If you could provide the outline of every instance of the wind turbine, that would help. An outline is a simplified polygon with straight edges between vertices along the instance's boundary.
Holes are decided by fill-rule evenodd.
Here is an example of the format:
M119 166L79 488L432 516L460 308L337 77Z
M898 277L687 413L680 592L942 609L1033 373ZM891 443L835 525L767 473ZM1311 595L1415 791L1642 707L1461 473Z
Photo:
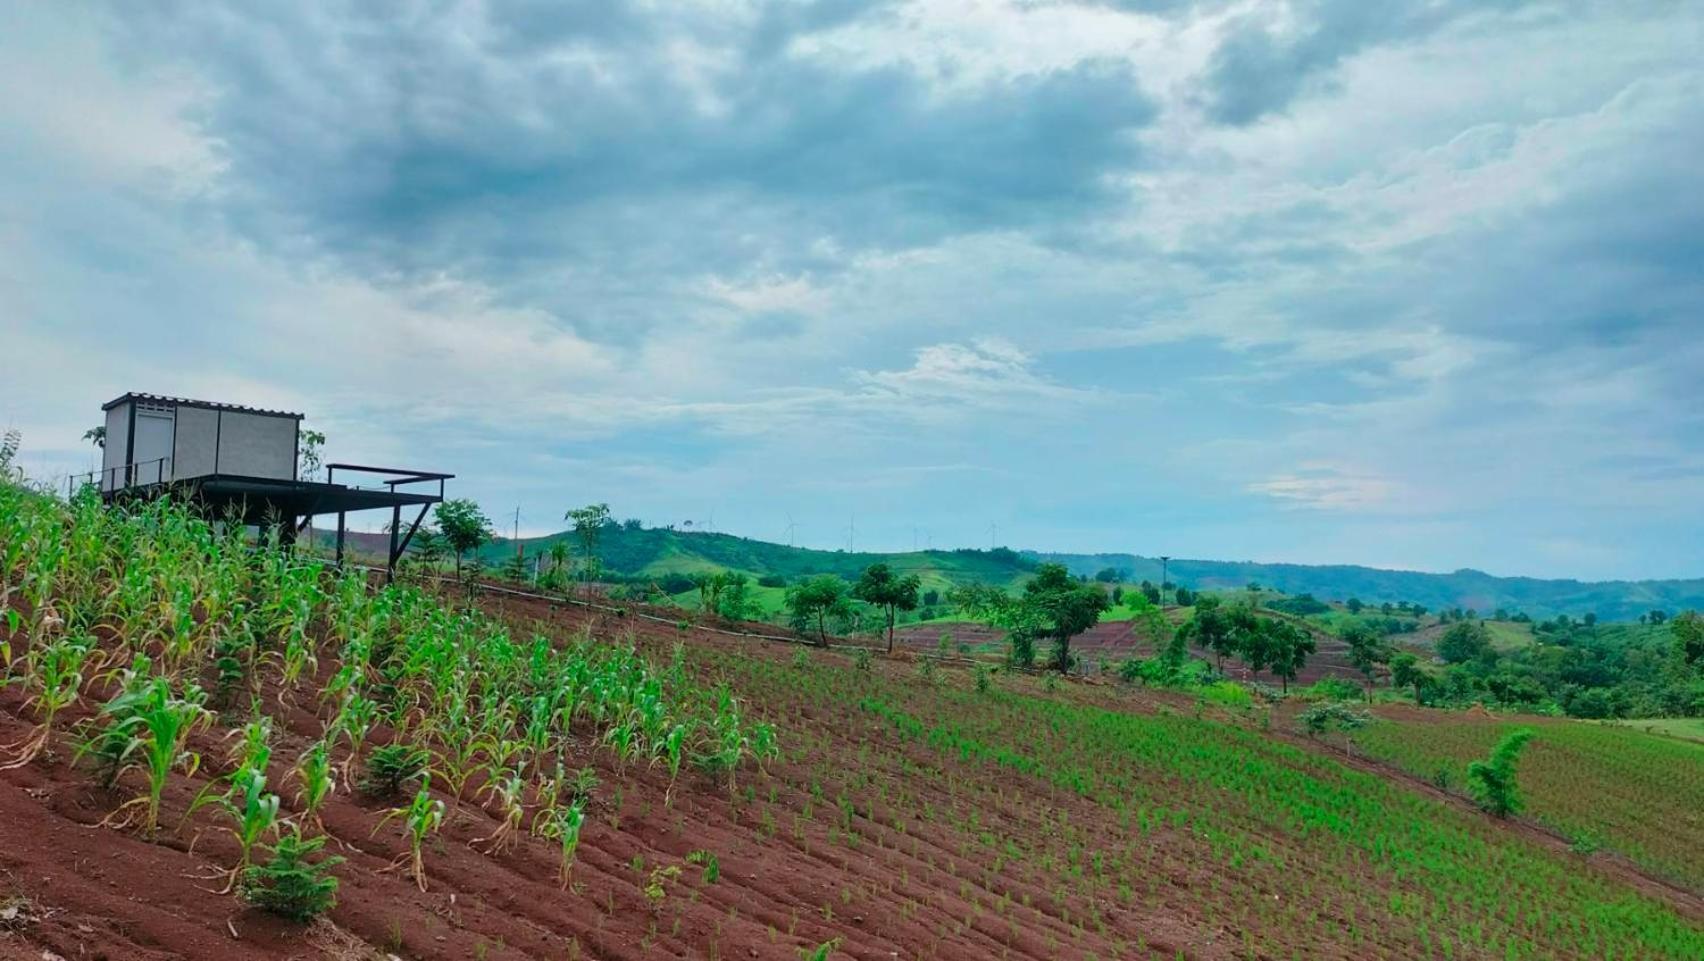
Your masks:
M789 548L794 546L794 534L796 527L793 518L789 511L787 514L787 521L786 532L788 539Z

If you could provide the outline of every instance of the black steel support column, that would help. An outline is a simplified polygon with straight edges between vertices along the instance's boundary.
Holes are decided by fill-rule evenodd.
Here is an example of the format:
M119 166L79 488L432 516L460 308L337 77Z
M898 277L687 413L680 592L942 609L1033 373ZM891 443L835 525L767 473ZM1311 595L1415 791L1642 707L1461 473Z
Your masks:
M401 520L401 514L400 505L393 506L393 518L390 528L390 542L386 574L388 583L394 583L396 565L400 555L399 543Z
M346 512L341 511L337 512L337 526L335 559L337 566L342 567L344 557L346 526Z

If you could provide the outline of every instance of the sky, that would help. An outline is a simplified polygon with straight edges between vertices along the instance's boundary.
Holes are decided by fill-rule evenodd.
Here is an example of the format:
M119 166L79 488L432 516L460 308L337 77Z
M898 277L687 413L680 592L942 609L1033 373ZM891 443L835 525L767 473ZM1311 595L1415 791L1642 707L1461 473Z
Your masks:
M23 432L22 466L42 481L94 466L82 437L107 399L134 390L304 411L334 459L455 472L452 490L524 534L560 529L567 508L607 501L615 514L833 549L989 546L1599 578L1704 576L1704 1L1266 0L789 0L471 0L396 4L22 3L0 5L0 421Z

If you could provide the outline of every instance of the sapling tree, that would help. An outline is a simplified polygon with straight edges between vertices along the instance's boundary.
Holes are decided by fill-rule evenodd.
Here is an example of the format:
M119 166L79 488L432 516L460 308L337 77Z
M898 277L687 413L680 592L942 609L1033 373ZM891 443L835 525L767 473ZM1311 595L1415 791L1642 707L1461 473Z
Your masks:
M601 562L598 551L603 528L610 522L610 507L603 502L567 511L563 519L572 521L574 535L581 557L581 578L583 582L585 595L590 599L591 583L601 571Z
M329 870L345 860L337 855L310 861L327 842L324 836L305 838L297 831L281 836L271 849L272 855L265 864L248 866L242 873L238 891L240 897L246 902L293 921L305 922L335 907L338 882Z
M1232 618L1222 605L1218 597L1211 595L1202 595L1195 599L1193 616L1179 628L1179 632L1190 642L1206 649L1214 655L1218 672L1223 674L1225 657L1236 653L1236 639Z
M826 625L829 619L843 617L851 610L846 582L837 575L826 574L816 576L795 585L787 590L786 601L795 629L806 630L814 623L820 646L827 646Z
M865 568L852 590L852 596L882 610L885 614L888 654L892 653L897 612L914 610L918 606L921 580L916 574L901 576L896 575L887 563L877 563Z
M1384 641L1381 635L1365 624L1357 623L1346 627L1340 636L1348 646L1348 655L1351 662L1366 678L1367 701L1371 701L1377 666L1389 662L1392 655L1391 649Z
M1265 625L1268 654L1272 671L1281 679L1283 691L1287 693L1288 683L1294 680L1309 656L1316 650L1315 642L1310 632L1287 621L1269 620Z
M1415 701L1417 705L1424 703L1424 691L1432 682L1431 676L1420 667L1418 659L1412 653L1398 652L1391 656L1390 665L1393 685L1400 687L1411 687L1414 692Z
M442 535L454 556L456 574L461 575L464 555L488 543L494 535L490 521L472 499L451 499L437 505L434 515Z
M1496 817L1505 818L1520 811L1524 806L1516 781L1516 765L1525 746L1536 734L1532 729L1522 728L1510 732L1496 746L1487 760L1471 762L1468 766L1467 777L1470 791L1481 808Z

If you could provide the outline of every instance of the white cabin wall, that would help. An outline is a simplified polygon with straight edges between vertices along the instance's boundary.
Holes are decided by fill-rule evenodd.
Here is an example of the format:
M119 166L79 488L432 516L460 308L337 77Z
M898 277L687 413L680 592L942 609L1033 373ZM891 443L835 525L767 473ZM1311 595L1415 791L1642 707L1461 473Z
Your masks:
M292 418L223 410L218 447L218 472L223 475L234 475L289 480L295 478L297 428L298 422Z
M127 401L105 411L105 445L103 451L100 490L109 491L124 484L123 470L128 446L128 427L130 406Z
M206 476L215 473L217 446L221 432L219 423L222 412L202 407L181 406L177 409L176 432L173 457L173 478L177 480Z

